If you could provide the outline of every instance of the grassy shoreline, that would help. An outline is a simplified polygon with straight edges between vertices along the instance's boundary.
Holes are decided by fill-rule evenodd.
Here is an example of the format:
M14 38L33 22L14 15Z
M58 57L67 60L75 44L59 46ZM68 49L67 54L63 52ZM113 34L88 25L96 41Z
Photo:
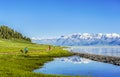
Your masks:
M31 72L35 69L43 66L45 62L51 61L54 59L52 58L58 57L69 56L73 55L73 54L65 50L62 49L64 48L57 46L51 46L52 50L48 51L48 45L42 45L30 43L23 41L19 40L13 41L15 40L4 40L0 39L0 44L1 42L0 47L0 77L71 77L69 76L56 75L52 75L44 74ZM20 49L24 49L22 48L27 47L29 48L29 50L28 54L20 53Z
M52 57L50 58L46 56L42 57L40 56L36 56L22 55L0 55L0 77L56 77L56 75L50 75L40 74L32 72L34 69L38 68L43 66L44 64L45 63L49 61L52 61L53 59Z

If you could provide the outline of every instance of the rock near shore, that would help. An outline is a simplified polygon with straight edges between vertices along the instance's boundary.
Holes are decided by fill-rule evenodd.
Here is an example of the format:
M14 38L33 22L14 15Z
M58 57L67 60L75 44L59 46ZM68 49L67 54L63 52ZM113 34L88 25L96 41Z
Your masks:
M114 57L110 56L98 55L94 54L82 53L75 53L75 52L72 54L77 55L81 57L87 58L92 60L101 62L108 63L120 66L120 57Z

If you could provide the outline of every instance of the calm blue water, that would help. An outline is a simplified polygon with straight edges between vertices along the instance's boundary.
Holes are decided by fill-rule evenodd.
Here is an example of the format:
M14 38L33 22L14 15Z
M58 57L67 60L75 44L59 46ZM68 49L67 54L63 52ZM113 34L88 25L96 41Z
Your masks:
M113 56L120 57L120 46L80 46L76 47L71 47L67 49L67 50L75 52L81 52L94 54L105 55L109 56Z
M47 63L41 68L34 70L34 72L37 72L46 74L50 74L65 75L75 75L73 76L80 75L88 76L99 77L120 77L120 66L116 66L111 64L99 62L90 60L89 59L81 58L78 56L74 56L70 57L56 58L55 57L54 61L52 61Z

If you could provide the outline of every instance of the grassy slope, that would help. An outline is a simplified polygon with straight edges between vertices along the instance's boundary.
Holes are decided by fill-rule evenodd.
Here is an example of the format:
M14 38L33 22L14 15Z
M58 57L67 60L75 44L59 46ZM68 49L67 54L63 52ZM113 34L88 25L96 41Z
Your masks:
M34 73L32 71L33 69L41 67L45 62L53 60L54 57L68 56L71 55L68 51L64 50L63 51L61 47L53 47L52 45L52 49L51 51L47 51L48 46L46 45L42 45L34 44L23 41L21 43L21 40L11 41L13 40L4 40L0 39L0 77L56 77L56 75L49 75ZM29 51L27 55L25 54L20 53L20 49L24 49L22 48L27 47L29 48ZM58 76L61 77L63 76Z

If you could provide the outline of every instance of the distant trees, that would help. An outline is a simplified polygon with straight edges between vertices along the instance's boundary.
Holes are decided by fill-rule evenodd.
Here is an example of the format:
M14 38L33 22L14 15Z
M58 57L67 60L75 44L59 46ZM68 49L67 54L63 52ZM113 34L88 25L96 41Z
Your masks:
M0 25L0 38L5 39L21 39L31 42L31 39L25 36L24 36L20 33L12 29L7 26L2 25L1 27Z

